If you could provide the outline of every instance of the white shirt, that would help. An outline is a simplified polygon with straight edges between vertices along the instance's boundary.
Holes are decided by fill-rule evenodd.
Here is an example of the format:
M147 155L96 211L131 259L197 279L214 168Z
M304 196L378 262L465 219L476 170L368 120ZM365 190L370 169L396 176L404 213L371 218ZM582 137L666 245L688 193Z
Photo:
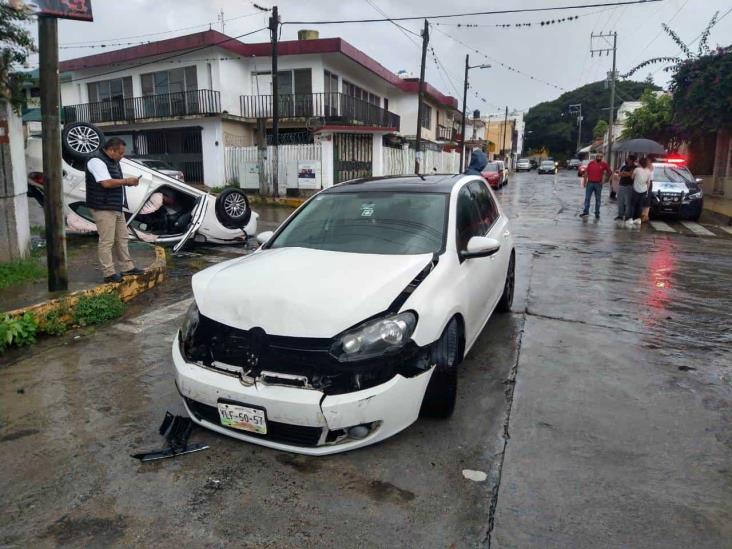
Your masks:
M640 167L636 167L633 172L633 187L634 191L640 193L644 193L648 191L650 179L651 179L652 173L649 169Z
M98 183L107 180L111 180L112 178L106 165L101 159L97 158L93 158L88 161L87 166L88 169Z

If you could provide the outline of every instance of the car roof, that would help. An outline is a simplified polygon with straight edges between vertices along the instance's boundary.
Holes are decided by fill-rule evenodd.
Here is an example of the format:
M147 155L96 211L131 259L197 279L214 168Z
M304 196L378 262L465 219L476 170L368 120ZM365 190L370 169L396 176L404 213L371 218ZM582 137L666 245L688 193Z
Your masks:
M479 178L479 176L467 176L463 174L454 174L450 175L400 176L391 176L356 179L340 183L321 192L330 194L335 193L382 192L438 193L450 194L455 185L461 182L467 177Z

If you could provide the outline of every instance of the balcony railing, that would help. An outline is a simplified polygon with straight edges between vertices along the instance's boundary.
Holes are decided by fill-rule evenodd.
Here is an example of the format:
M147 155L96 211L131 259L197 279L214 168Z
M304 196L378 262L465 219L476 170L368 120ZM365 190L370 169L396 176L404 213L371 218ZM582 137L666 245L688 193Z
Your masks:
M179 92L121 99L114 99L98 102L64 106L63 115L66 123L75 122L87 122L91 123L133 121L146 119L165 118L183 116L216 114L221 112L220 97L220 92L213 90L190 90L192 91Z
M279 109L278 115L280 119L302 119L318 117L323 118L326 123L353 126L371 126L387 128L393 128L398 131L400 127L400 117L397 115L369 102L340 93L329 93L324 93L280 95L278 103ZM240 96L242 117L249 118L272 118L273 96L269 95Z
M437 128L437 137L436 135L438 141L456 141L456 137L458 133L454 128L446 127L447 126L438 125Z

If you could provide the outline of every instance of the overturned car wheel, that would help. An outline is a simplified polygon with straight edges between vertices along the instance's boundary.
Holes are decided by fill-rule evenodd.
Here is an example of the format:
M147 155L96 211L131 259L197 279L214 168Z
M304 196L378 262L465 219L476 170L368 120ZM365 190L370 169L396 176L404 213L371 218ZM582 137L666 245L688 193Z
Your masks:
M76 122L65 125L62 134L62 146L64 158L68 163L73 164L79 162L84 162L90 157L98 152L104 145L105 137L102 131L94 125L83 122Z
M216 214L218 219L225 227L233 229L242 229L249 223L251 216L251 211L248 200L244 192L239 189L234 188L230 188L225 190L217 197L215 207Z

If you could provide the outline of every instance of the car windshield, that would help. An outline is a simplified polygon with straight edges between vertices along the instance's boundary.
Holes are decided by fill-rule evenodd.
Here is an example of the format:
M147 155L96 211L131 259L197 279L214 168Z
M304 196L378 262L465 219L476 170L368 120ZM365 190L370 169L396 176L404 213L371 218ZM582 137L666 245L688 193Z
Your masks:
M652 181L680 183L691 183L695 181L690 171L686 167L664 166L654 166Z
M543 166L547 166L552 167L554 166L554 162L552 161L544 161L540 164Z
M447 195L431 193L389 192L363 192L359 193L325 193L314 198L282 231L271 244L271 248L299 247L323 250L369 254L404 255L438 253L443 249Z
M483 170L485 172L498 172L499 168L497 164L494 164L488 163Z
M522 158L517 161L520 163L528 163L530 159Z
M140 162L150 168L157 170L162 170L167 169L165 170L174 169L169 165L162 161L156 160L141 160Z

